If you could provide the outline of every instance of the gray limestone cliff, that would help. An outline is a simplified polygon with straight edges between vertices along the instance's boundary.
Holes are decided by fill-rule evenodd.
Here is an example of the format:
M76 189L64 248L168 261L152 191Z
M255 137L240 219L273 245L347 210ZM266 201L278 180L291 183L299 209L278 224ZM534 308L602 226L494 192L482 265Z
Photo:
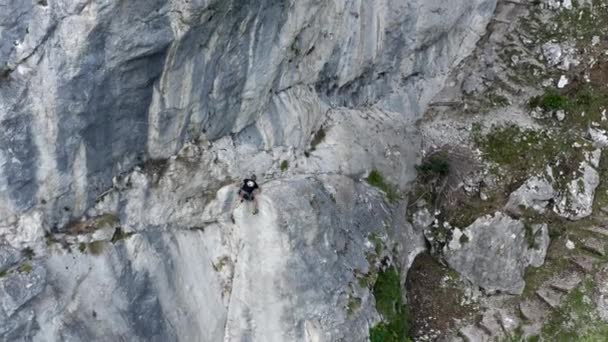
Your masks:
M5 340L256 341L364 341L379 318L371 290L359 281L387 263L400 265L404 275L416 254L425 248L422 234L406 223L404 201L386 201L382 193L360 180L374 170L380 170L386 179L404 191L415 177L421 141L414 125L454 67L471 52L495 10L496 0L262 1L165 0L127 1L0 0L0 273L0 336ZM260 214L252 216L247 203L234 209L235 181L253 172L261 179ZM378 240L390 253L378 251Z

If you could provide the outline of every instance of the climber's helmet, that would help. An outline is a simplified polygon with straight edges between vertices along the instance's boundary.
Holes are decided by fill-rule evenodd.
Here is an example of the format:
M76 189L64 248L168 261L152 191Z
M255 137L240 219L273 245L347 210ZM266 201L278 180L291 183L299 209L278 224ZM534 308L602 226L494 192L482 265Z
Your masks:
M247 182L247 186L251 188L253 188L255 185L254 181L251 181L251 180Z

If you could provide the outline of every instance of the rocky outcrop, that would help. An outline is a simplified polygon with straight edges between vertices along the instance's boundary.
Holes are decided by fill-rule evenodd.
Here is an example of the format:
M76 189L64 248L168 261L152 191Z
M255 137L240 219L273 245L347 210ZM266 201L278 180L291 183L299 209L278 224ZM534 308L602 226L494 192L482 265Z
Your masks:
M499 212L491 216L486 216L478 219L471 225L462 231L455 229L452 240L445 248L444 254L448 264L465 278L489 292L501 291L513 294L521 294L525 284L523 278L525 269L529 266L540 267L543 263L549 243L548 229L546 225L534 225L527 228L523 222L511 218Z
M388 204L381 193L360 180L375 168L396 188L404 190L414 177L420 141L414 125L452 67L468 54L484 30L495 7L495 0L459 0L448 4L423 1L212 1L157 0L133 3L118 1L10 1L0 14L0 237L7 275L0 280L4 319L0 320L0 336L5 339L66 340L126 339L133 341L304 340L308 341L367 340L369 327L379 320L371 290L359 280L388 263L402 266L402 275L424 246L422 236L405 221L406 204ZM234 182L253 172L263 181L259 215L252 216L246 204L234 209ZM391 253L370 259L380 240Z
M564 192L556 201L555 212L562 216L572 220L578 220L590 216L593 210L593 203L596 189L600 182L599 175L596 169L599 165L601 154L601 150L596 150L586 153L586 159L580 164L577 177L568 183Z
M1 129L0 216L6 226L10 218L34 207L41 208L50 225L60 227L72 218L80 216L111 184L112 177L146 160L166 158L176 153L186 141L199 138L214 140L254 125L261 128L263 115L273 118L260 134L275 137L269 143L279 147L306 142L307 133L324 121L318 98L326 105L348 107L373 106L402 115L403 120L416 120L443 81L448 70L470 51L494 9L495 0L461 0L451 3L449 9L439 2L386 0L378 2L265 1L261 2L160 0L126 5L119 1L32 1L11 1L1 15L2 37L0 64L4 68L0 94L0 115ZM307 90L314 96L298 96ZM280 131L289 135L273 134Z
M306 340L314 336L323 342L341 339L366 340L370 323L378 319L370 289L361 286L357 277L375 270L378 266L366 256L375 252L375 245L367 240L372 236L386 240L387 246L394 246L405 259L395 261L407 266L424 246L423 238L400 220L400 210L393 211L384 201L381 192L343 176L302 177L265 182L260 200L260 213L252 216L249 202L232 211L236 192L231 184L220 189L216 198L194 215L182 215L183 222L167 230L161 226L148 225L146 229L108 241L97 240L95 249L91 245L52 243L52 249L44 259L34 259L35 270L46 270L48 275L37 283L38 292L45 291L36 298L26 297L15 304L2 327L7 337L28 322L37 322L20 333L37 339L63 340L69 338L80 340L95 340L109 337L130 336L131 340L283 340ZM153 217L155 212L163 207L178 207L177 203L151 196L147 208L126 212L124 227L128 230L135 214ZM133 187L121 195L135 206L141 199L137 197L147 184L133 182ZM36 274L14 272L16 286L25 290ZM348 310L350 298L358 298L360 305L352 311ZM191 210L198 207L199 200L193 199L190 204L183 204ZM27 317L13 313L32 312ZM2 284L11 284L13 275ZM93 236L97 231L83 234Z

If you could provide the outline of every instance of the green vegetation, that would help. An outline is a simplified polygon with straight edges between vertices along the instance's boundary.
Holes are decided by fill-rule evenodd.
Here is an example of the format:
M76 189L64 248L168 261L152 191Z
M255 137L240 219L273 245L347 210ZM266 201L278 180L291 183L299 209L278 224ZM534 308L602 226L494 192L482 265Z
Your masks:
M370 288L374 283L376 279L377 275L375 272L362 273L359 271L355 271L355 275L358 281L359 286L362 288Z
M129 232L125 232L121 227L117 227L110 241L113 243L126 239L133 235L135 233Z
M212 266L216 272L221 272L223 268L227 265L231 264L231 261L229 257L227 256L223 256L217 263L213 264L212 265Z
M399 274L395 267L391 266L386 270L379 273L375 285L374 283L373 291L376 302L376 308L383 318L383 322L370 329L370 338L371 342L400 342L411 341L409 337L410 316L408 308L404 305L402 297Z
M384 179L383 175L377 170L372 170L366 179L369 184L385 192L387 199L390 203L396 203L400 196L394 185L387 183Z
M529 102L529 107L532 109L539 107L544 110L554 110L567 109L569 101L567 97L561 95L555 90L551 89L544 94L540 96L532 97Z
M446 152L441 152L432 155L422 162L421 166L417 166L417 170L419 173L423 180L429 180L434 178L441 177L448 175L450 169L450 165L448 157Z
M81 244L80 242L78 248L81 253L84 253L86 250L86 244L81 242Z
M591 83L577 86L571 89L559 92L555 90L549 90L543 95L531 98L529 105L532 108L540 107L544 110L564 110L567 114L564 121L565 127L576 127L584 129L593 122L598 124L602 124L602 112L608 108L608 96L607 98L608 88L603 84L595 84Z
M588 278L583 284L566 296L561 306L555 311L551 315L547 323L543 328L542 333L544 340L560 342L563 341L606 341L608 334L608 324L599 320L596 316L593 302L590 296L595 286L594 282Z
M8 273L8 270L3 270L1 271L0 272L0 278L1 278L5 277Z
M594 205L593 212L597 213L604 207L608 206L608 157L603 151L601 156L599 166L597 169L599 176L600 182L595 192Z
M33 268L31 264L27 263L24 263L18 267L18 271L22 273L29 273L31 272Z
M89 243L87 247L89 252L94 255L99 255L103 252L104 246L104 242L102 241L96 241Z
M522 18L521 26L526 30L528 36L537 38L540 42L555 41L577 40L582 46L586 46L590 45L592 37L596 35L601 36L607 34L608 22L608 8L604 5L603 0L592 0L592 6L582 6L580 1L573 1L573 5L574 9L557 11L548 22L544 22L541 18L540 1L536 2L536 9L532 11L531 15Z
M476 143L482 151L486 159L495 163L505 169L507 177L512 181L520 181L534 174L542 173L550 162L559 162L559 171L568 176L578 169L580 164L584 157L583 152L572 147L579 139L566 132L538 131L530 129L523 129L514 125L509 126L495 126L490 133L484 136L478 135L474 137Z
M45 241L47 246L50 246L54 244L59 242L54 235L50 232L46 231L45 234Z
M494 92L489 92L486 96L486 100L488 103L489 107L503 107L507 106L511 103L510 102L507 97L504 96L500 94L498 94Z
M98 229L106 227L113 227L119 224L120 222L117 216L113 214L107 213L106 213L94 218L93 224L92 224L94 229Z
M283 160L280 164L280 170L283 172L287 171L288 167L289 169L289 164L287 160Z
M347 306L347 312L348 316L352 315L360 309L362 302L361 298L356 297L351 295L349 298Z
M372 233L368 238L370 242L372 242L374 245L374 250L376 254L376 255L380 255L382 253L383 247L383 242L381 238L376 233Z

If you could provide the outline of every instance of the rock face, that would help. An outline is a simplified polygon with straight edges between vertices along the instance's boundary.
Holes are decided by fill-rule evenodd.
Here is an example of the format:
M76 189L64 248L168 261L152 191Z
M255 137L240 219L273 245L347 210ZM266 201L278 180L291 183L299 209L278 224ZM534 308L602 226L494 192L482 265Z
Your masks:
M523 223L499 212L492 216L488 216L479 218L462 232L455 232L452 240L446 247L444 253L449 265L470 281L490 292L499 291L515 294L521 294L524 288L524 282L523 277L526 267L531 266L537 267L543 264L549 242L548 229L546 225L535 225L527 232Z
M81 215L111 184L112 177L147 159L168 157L176 153L185 141L201 137L214 140L252 125L264 114L277 119L264 129L264 135L299 124L300 142L307 137L307 130L320 124L324 112L317 111L319 98L326 104L353 108L372 105L385 110L401 113L404 119L416 119L445 77L446 72L470 51L494 9L494 0L459 0L450 4L449 9L441 2L386 0L372 3L353 1L267 1L259 2L158 0L126 5L119 1L31 1L11 1L1 15L2 37L0 64L4 69L0 95L1 148L0 197L0 215L3 219L37 206L43 209L51 224L60 226L72 217ZM291 145L296 136L274 136L273 146ZM312 98L294 95L307 89L318 95Z
M413 125L444 81L448 71L469 53L487 25L497 1L491 0L423 1L213 1L158 0L133 2L115 1L7 1L0 12L0 269L9 273L0 279L0 338L33 340L228 341L365 341L371 324L379 320L371 292L356 279L380 267L366 257L375 249L370 236L379 237L394 254L387 261L401 266L404 275L416 254L424 248L423 237L405 221L405 204L389 205L379 191L358 180L374 168L380 170L388 182L403 190L414 177L420 141ZM250 172L263 179L259 215L252 216L247 202L234 210L234 182ZM18 253L31 250L30 260ZM355 309L348 300L355 298L359 304Z

